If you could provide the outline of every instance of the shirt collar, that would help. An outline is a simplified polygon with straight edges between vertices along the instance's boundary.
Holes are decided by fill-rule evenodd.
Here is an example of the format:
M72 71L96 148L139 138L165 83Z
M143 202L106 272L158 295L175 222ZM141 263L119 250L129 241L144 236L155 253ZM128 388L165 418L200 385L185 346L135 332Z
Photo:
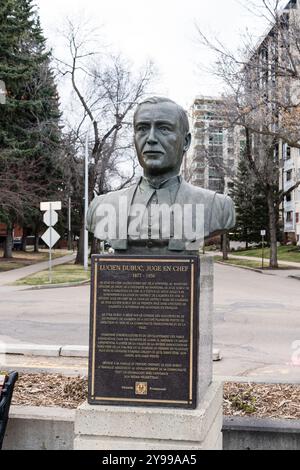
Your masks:
M140 185L143 189L149 188L154 189L168 188L174 185L178 185L181 183L182 177L179 175L177 175L162 181L157 185L153 182L151 182L145 177L144 176L141 178Z

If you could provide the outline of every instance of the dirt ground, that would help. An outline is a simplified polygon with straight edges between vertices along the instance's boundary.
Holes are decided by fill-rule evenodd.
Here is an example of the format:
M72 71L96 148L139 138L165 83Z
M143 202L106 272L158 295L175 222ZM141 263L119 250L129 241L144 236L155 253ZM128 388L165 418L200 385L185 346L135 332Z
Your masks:
M224 383L224 398L223 407L225 415L246 416L291 419L300 419L300 385L278 384L230 383ZM83 377L68 377L57 374L21 374L15 388L12 403L16 405L61 407L74 409L86 399L87 395L87 379Z

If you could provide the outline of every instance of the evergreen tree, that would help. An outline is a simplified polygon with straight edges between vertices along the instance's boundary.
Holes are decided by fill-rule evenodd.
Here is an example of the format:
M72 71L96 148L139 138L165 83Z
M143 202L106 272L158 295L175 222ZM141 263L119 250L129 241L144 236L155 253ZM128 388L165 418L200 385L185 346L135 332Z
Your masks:
M247 248L250 242L259 242L261 239L260 231L268 227L268 208L266 198L262 191L260 186L254 177L248 162L245 158L241 157L239 164L236 178L233 181L233 186L230 192L230 196L233 198L236 208L236 228L240 242L245 240Z
M62 178L59 162L60 143L59 112L58 96L54 79L50 66L51 55L46 49L45 39L43 35L38 16L34 9L32 0L2 0L0 6L0 22L1 26L0 45L0 80L4 81L7 91L6 103L1 106L0 127L0 220L12 227L16 221L25 225L37 225L40 219L40 215L38 210L39 202L46 197L51 197L59 188Z

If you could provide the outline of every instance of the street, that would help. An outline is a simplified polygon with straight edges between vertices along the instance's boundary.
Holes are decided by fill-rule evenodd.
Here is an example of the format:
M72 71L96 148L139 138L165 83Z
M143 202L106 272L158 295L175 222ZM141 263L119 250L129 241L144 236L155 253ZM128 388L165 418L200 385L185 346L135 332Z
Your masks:
M300 344L300 285L298 280L262 274L247 270L215 264L215 307L214 330L214 348L220 348L223 360L214 363L214 371L218 376L277 377L284 379L300 379L300 365L296 366L296 360L300 358L299 348ZM22 287L0 286L0 340L9 343L25 343L71 345L88 345L89 286L34 290Z
M215 311L214 334L214 347L220 348L224 359L218 363L214 363L214 372L219 375L234 376L239 375L273 377L300 379L300 285L299 280L286 278L276 275L266 275L243 269L220 265L215 265ZM298 357L298 366L295 364Z

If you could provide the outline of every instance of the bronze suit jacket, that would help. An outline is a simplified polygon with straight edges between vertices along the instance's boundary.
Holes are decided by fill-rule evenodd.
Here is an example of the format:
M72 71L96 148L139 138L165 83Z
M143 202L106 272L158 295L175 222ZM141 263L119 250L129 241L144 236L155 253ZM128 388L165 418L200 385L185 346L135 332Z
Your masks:
M170 239L168 247L169 251L182 251L186 249L188 243L193 243L204 236L205 239L211 236L219 234L235 226L235 211L233 202L230 197L192 185L182 180L176 197L175 204L179 204L183 207L186 203L194 206L197 204L202 204L204 209L204 228L201 233L197 234L191 239ZM94 234L95 237L101 239L97 230L97 226L99 222L99 218L97 215L97 208L103 204L110 204L116 212L116 219L118 224L120 210L128 215L139 181L138 183L128 188L98 196L90 204L87 216L87 229ZM128 245L127 238L117 238L108 240L112 247L116 250L126 250ZM121 209L119 203L121 196L123 203Z

